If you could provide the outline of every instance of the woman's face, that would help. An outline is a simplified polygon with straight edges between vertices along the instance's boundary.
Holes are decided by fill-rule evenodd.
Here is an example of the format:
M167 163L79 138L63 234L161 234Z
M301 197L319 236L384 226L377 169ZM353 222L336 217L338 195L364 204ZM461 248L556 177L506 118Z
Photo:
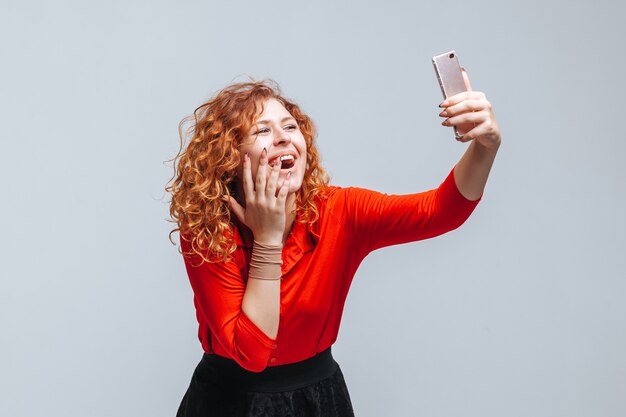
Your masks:
M271 98L264 102L264 111L257 119L240 146L242 161L237 169L238 190L243 190L243 166L244 156L247 151L250 158L253 184L256 184L256 176L263 148L267 149L268 162L283 155L292 155L294 159L284 159L278 182L279 187L289 171L291 171L289 193L294 193L301 187L306 167L307 155L307 149L305 139L298 125L296 120L278 100ZM272 168L268 166L266 171L268 179Z

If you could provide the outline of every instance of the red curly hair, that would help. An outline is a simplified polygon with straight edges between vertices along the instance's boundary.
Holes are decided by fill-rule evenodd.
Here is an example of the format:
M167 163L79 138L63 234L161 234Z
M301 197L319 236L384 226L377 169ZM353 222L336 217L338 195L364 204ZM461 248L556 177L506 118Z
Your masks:
M182 255L197 255L205 262L218 262L228 260L237 247L233 237L233 226L228 199L234 192L236 181L236 170L242 159L239 146L263 110L263 102L271 98L278 100L296 120L306 142L307 150L306 168L302 185L296 194L296 208L301 211L300 223L314 223L320 216L314 199L327 197L324 190L329 181L329 176L320 164L320 156L314 141L316 130L312 120L293 102L283 97L278 84L271 79L233 84L224 88L214 97L197 108L192 115L183 118L179 125L180 147L176 156L170 161L174 161L174 174L164 189L172 194L170 209L171 222L178 225L169 234L169 239L173 243L171 235L178 230L181 238L190 243L191 251ZM191 137L187 147L183 150L184 135L183 128L188 121L192 123L185 133Z

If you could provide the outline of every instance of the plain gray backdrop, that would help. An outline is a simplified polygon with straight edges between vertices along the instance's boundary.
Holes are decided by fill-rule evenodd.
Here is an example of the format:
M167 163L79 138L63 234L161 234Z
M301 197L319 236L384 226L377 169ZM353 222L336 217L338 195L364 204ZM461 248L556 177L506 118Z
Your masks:
M476 2L365 1L361 2L115 1L2 2L0 17L0 71L1 163L0 416L173 416L201 357L192 293L181 256L169 241L169 197L163 191L173 172L169 161L179 149L178 122L230 82L270 77L315 120L323 163L336 186L358 186L397 195L436 188L468 147L454 140L451 128L441 126L438 105L442 100L430 57L454 48L474 87L488 95L501 128L502 143L481 203L462 228L433 239L385 248L368 255L354 278L333 353L344 373L357 416L575 417L626 416L625 196L624 49L626 8L621 1Z

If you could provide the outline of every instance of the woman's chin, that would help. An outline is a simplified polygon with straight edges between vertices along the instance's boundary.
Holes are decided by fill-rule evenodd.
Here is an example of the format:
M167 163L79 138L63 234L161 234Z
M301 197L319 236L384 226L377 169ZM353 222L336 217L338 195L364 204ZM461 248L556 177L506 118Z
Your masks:
M299 191L300 187L296 187L298 188L291 186L293 187L290 187L287 195L290 196L290 195L295 194Z

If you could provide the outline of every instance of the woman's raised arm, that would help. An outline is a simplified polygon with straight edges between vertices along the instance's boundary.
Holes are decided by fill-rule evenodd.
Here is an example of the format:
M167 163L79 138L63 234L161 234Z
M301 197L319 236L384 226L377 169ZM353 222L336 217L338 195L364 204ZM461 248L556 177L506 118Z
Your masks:
M472 91L469 78L463 68L462 74L468 91L460 93L445 100L439 105L445 109L438 115L448 118L441 125L448 126L455 126L462 136L456 139L462 142L472 142L456 166L454 172L455 180L460 192L469 200L476 200L482 196L492 165L501 142L500 131L491 103L487 100L484 93L477 91Z

